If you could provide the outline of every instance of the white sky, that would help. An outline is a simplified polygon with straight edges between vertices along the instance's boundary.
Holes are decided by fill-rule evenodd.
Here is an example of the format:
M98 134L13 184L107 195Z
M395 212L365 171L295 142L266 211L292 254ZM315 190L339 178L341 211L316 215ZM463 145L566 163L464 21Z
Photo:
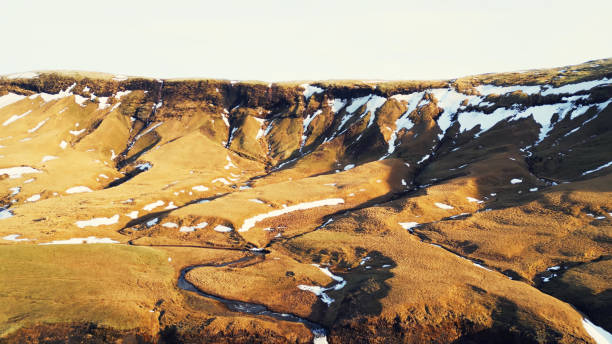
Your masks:
M156 77L200 77L273 81L284 80L349 79L426 79L449 78L472 74L568 65L612 56L612 0L503 0L346 1L296 0L199 1L108 1L28 0L5 0L0 5L0 74L37 70L56 69L86 70Z

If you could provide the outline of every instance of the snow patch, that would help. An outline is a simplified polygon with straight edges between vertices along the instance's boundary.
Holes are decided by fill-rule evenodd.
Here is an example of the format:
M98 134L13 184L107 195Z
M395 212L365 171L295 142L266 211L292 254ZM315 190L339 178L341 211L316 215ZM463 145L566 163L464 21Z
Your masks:
M23 99L26 98L25 96L12 93L9 93L3 96L0 96L0 108L7 106Z
M70 188L65 191L67 194L71 194L88 192L92 192L93 191L89 188L85 186L76 186Z
M248 231L250 229L255 226L256 223L264 220L265 219L278 216L295 211L301 210L305 210L317 207L326 206L332 206L344 203L344 200L340 198L330 198L332 199L327 199L310 202L307 202L294 205L275 210L264 214L260 214L245 220L239 231L240 232Z
M143 207L143 210L150 211L156 208L157 207L161 206L165 204L165 202L161 200L159 200L155 202L147 205Z
M259 123L260 127L256 135L255 140L259 140L262 136L263 137L265 131L264 129L265 119L257 118L253 118Z
M52 245L73 244L114 244L120 242L113 240L109 238L98 238L94 236L91 236L86 238L73 238L66 240L58 240L46 243L42 243L38 245Z
M305 89L304 90L303 94L306 100L308 101L310 97L314 94L320 93L324 92L324 89L314 86L307 84L301 84L300 86Z
M224 178L217 178L213 180L212 179L211 183L220 182L226 185L231 185L231 183Z
M35 194L26 199L27 202L35 202L41 199L41 198L40 194Z
M20 115L14 115L12 116L3 123L3 126L7 126L12 123L26 116L32 112L32 110L29 110L24 113Z
M221 225L216 225L218 226L214 227L214 230L218 232L231 232L233 229L227 226Z
M136 219L138 216L139 211L132 211L128 213L127 212L126 216L132 218L132 219Z
M565 85L557 88L550 88L542 92L543 97L544 96L552 94L573 94L578 92L583 91L589 90L597 86L603 85L611 83L611 80L607 78L604 78L600 80L595 80L582 82L578 83Z
M612 344L612 334L608 332L604 329L594 324L584 317L582 321L583 326L586 331L593 339L597 344Z
M447 210L453 209L455 208L451 206L443 203L436 202L434 203L436 207Z
M168 206L167 206L163 209L170 210L178 208L176 205L175 206L172 200L171 202L169 202Z
M18 238L22 235L18 234L10 234L12 235L8 235L2 238L4 240L18 242L29 241L29 239L23 238Z
M612 166L612 161L609 162L598 167L594 169L583 172L582 175L585 175L596 172L605 168Z
M419 223L417 222L400 222L399 224L403 229L410 230L415 227L419 225Z
M9 175L9 179L21 178L23 174L26 174L41 173L41 171L27 166L21 166L17 167L12 167L8 168L0 169L0 175L5 174Z
M228 156L227 154L226 159L228 163L223 168L227 170L231 168L236 168L238 167L234 164L233 163L229 155Z
M202 185L198 185L191 188L196 191L203 192L209 190L209 188Z
M487 96L493 94L502 95L513 92L520 91L528 95L536 94L540 92L541 88L540 86L525 86L521 85L507 86L485 85L480 85L474 88L482 95Z
M395 143L398 134L402 129L407 130L411 129L415 124L409 119L409 115L416 109L424 94L424 92L418 92L405 95L401 94L390 97L399 101L407 102L407 108L405 112L396 120L395 125L395 129L391 135L388 144L388 151L386 157L393 153L395 149Z
M119 219L119 215L117 214L113 216L108 218L104 217L96 218L89 220L77 221L76 224L79 228L82 228L90 226L95 227L102 225L111 225L117 223Z
M52 160L58 159L58 157L56 156L47 155L42 158L41 162L46 162Z
M46 123L49 119L49 117L41 121L33 128L28 130L28 133L33 133L35 132Z

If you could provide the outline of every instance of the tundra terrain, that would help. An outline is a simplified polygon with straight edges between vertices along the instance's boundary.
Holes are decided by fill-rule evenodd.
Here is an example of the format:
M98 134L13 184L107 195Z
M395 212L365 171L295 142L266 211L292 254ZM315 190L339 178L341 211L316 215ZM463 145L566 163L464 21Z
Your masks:
M428 81L314 81L271 83L219 80L167 80L73 71L33 72L0 76L0 342L239 343L608 343L612 326L612 58L566 67Z

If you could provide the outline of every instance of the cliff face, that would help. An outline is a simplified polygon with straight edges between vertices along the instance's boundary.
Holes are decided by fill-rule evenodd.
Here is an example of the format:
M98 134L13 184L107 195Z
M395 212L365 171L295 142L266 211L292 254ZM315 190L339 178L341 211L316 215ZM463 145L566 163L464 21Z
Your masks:
M373 83L365 82L262 83L215 80L162 80L70 72L52 72L0 78L0 193L3 207L0 217L0 238L13 249L37 256L33 244L94 242L111 243L88 262L67 248L62 259L75 260L71 275L88 266L99 270L116 296L127 286L137 289L105 315L88 313L77 304L91 292L67 286L64 293L75 293L74 308L37 310L36 305L22 300L29 295L56 302L56 297L35 289L30 282L54 274L69 274L51 257L44 269L5 254L4 259L16 269L0 273L9 279L22 270L29 277L1 292L22 306L6 309L0 328L10 341L56 330L64 340L74 330L81 339L93 321L101 326L91 333L116 337L136 335L142 340L196 341L202 335L234 342L312 340L303 324L228 311L221 303L174 288L179 271L189 265L205 264L184 276L201 291L224 298L249 302L318 323L329 331L329 342L465 342L498 339L509 342L590 342L580 315L568 302L597 324L611 330L609 265L612 239L612 169L612 60L601 60L570 67L515 73L483 75L453 80ZM149 254L168 256L167 270L148 271L136 253L124 259L135 268L117 277L103 261L122 243L147 247ZM265 248L266 255L249 263L225 266L217 264L231 258L209 252L245 255ZM83 274L83 284L95 288L94 276ZM128 313L140 316L128 325L122 319ZM164 281L164 286L150 287L154 281Z

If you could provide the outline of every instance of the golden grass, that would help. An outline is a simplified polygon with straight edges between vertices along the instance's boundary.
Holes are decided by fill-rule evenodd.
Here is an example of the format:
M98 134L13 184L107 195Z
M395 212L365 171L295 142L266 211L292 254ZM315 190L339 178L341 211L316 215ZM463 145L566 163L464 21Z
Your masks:
M176 297L176 292L173 287L173 270L168 263L166 254L155 249L112 245L71 245L55 246L5 245L0 248L1 265L0 274L4 282L0 284L3 308L0 318L0 335L5 335L20 327L42 322L50 323L71 322L93 322L119 329L150 328L156 323L156 313L149 313L159 299L171 299Z

